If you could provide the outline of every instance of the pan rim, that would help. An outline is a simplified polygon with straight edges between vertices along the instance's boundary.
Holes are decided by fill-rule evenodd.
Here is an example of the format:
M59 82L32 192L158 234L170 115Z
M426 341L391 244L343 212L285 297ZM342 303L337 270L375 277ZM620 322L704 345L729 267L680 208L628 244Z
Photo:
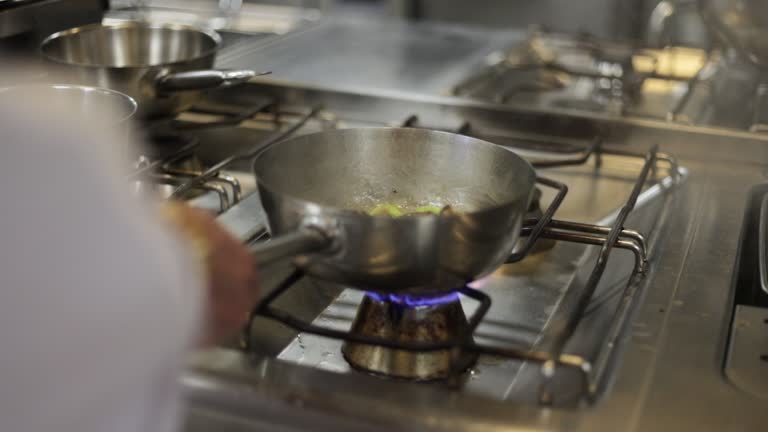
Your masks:
M39 45L39 52L47 60L64 65L93 68L101 68L127 70L134 70L169 67L181 65L201 59L211 55L215 55L222 43L221 36L215 31L186 24L174 23L157 23L133 21L123 21L115 23L95 23L71 28L54 33L46 37ZM111 29L140 28L153 29L165 29L177 31L189 31L206 35L213 43L213 47L203 51L198 55L175 61L154 64L117 66L104 63L67 61L58 56L50 54L46 50L55 40L80 33L106 28Z
M103 87L85 85L51 82L53 83L29 83L11 86L0 86L0 92L18 90L32 90L39 89L44 91L51 90L71 90L79 92L92 92L101 94L118 99L128 108L123 114L114 121L114 125L130 121L136 114L138 110L138 104L135 99L124 93L111 89Z
M359 127L355 128L337 129L330 131L323 131L292 137L278 142L260 152L253 161L251 170L256 180L256 184L259 189L263 187L273 193L278 193L298 203L320 207L327 211L341 215L360 216L361 212L347 208L327 205L318 202L297 197L291 194L282 192L268 183L261 180L257 174L257 167L259 160L284 143L299 139L307 139L313 136L327 134L332 132L343 133L350 133L363 130L384 131L409 131L405 133L437 134L471 140L475 144L491 148L495 151L501 151L509 153L515 158L522 163L529 178L530 187L527 192L518 194L515 199L508 200L472 211L451 211L452 215L478 215L499 210L515 204L520 197L526 194L531 198L536 182L536 172L530 162L515 152L500 145L474 137L443 131L417 128L397 127ZM429 217L438 218L446 216L441 212L440 214L408 214L396 217L385 215L372 215L365 213L365 216L379 220L406 220L423 219Z

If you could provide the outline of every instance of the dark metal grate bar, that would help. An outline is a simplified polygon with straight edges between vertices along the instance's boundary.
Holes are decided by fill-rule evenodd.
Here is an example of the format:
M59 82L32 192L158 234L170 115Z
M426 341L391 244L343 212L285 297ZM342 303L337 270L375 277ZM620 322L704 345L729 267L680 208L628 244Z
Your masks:
M516 252L512 253L506 261L506 263L513 263L522 260L533 248L535 244L561 204L568 192L568 188L565 184L549 179L541 177L537 177L536 182L542 185L550 187L558 190L557 194L546 211L544 212L542 216L532 228L524 245Z
M192 151L200 145L200 141L193 137L189 142L171 153L151 162L145 164L141 164L137 169L126 175L125 179L128 181L135 181L140 179L144 175L166 165L172 161L178 160L182 158L190 155Z
M627 201L621 210L608 235L606 240L601 249L594 268L587 282L584 290L580 293L573 293L577 295L574 299L574 309L567 319L560 323L553 324L562 328L555 327L555 338L551 349L554 354L560 353L575 329L577 323L587 306L605 269L610 253L623 229L627 218L633 209L640 194L648 178L651 168L656 163L656 145L646 157L646 161L640 174ZM569 307L568 299L564 298L559 307Z
M209 107L205 107L193 106L189 111L195 113L218 115L223 115L224 117L216 121L203 123L188 122L177 120L173 120L171 126L175 130L195 130L228 127L234 127L262 112L266 111L275 106L275 101L265 101L261 103L243 110L234 114L224 110L219 110Z
M530 164L536 168L547 168L580 165L585 164L591 156L595 155L597 158L597 166L600 166L601 162L599 156L603 151L602 146L603 140L601 136L597 136L586 148L580 152L581 154L577 156L569 158L560 158L553 160L549 160L535 161Z
M642 48L627 46L632 51L623 58L612 57L606 53L603 47L611 42L594 40L587 42L577 39L579 35L567 35L568 40L575 40L580 44L567 50L577 50L590 57L595 64L608 64L616 66L605 70L580 68L547 58L543 58L531 49L532 42L537 38L551 36L558 38L557 34L536 32L529 37L528 46L518 46L500 55L497 61L460 82L451 89L454 96L476 96L493 87L509 77L515 77L515 73L533 73L537 71L546 72L591 80L596 83L607 80L610 84L611 98L618 99L623 103L634 98L647 80L661 80L674 83L685 83L687 87L686 92L674 107L666 113L667 119L674 120L690 99L691 90L700 78L707 65L707 60L693 77L670 74L660 72L658 55ZM506 103L515 95L525 92L540 92L559 91L562 87L534 79L517 85L492 98L496 103ZM644 58L650 59L652 67L649 71L637 71L633 66L633 59ZM526 50L533 55L523 60L510 60L516 52L524 56Z
M276 143L285 139L290 136L303 126L307 121L314 117L321 111L321 107L315 107L286 129L278 132L258 144L251 150L247 152L229 157L212 166L199 175L178 187L172 194L172 198L179 197L193 188L197 185L217 175L220 170L225 168L235 162L253 159L259 154Z

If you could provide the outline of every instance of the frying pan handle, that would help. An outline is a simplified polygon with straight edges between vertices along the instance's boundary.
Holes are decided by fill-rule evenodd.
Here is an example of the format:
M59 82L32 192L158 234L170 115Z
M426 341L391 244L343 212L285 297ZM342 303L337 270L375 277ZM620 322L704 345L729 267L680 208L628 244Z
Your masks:
M267 242L261 243L251 247L251 252L259 265L265 266L282 259L298 255L305 253L316 252L329 247L332 243L332 237L320 228L313 226L306 226L292 233L276 237Z
M199 70L195 71L181 72L162 75L156 82L156 87L158 92L169 92L189 90L200 90L221 87L227 87L244 83L256 76L265 75L272 72L265 72L257 73L251 70Z

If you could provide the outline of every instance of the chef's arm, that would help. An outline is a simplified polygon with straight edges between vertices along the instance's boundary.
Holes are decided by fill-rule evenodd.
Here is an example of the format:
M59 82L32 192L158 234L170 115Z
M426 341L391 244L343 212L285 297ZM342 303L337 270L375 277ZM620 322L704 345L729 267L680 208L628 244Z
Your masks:
M165 204L162 210L163 218L171 224L181 235L194 254L202 277L208 289L208 298L205 309L206 323L202 336L203 344L219 341L231 336L245 324L258 298L256 266L252 256L244 245L218 224L212 216L206 212L177 202L170 202Z
M220 229L210 217L192 210L180 210L208 245L204 256L205 270L200 269L201 256L196 255L193 239L160 219L156 208L129 194L129 186L120 173L125 171L119 150L133 145L108 126L108 119L89 118L87 123L67 112L53 110L45 100L6 100L0 106L0 333L0 430L19 432L174 431L178 406L178 378L186 350L199 338L204 312L213 320L226 321L209 332L215 337L237 325L255 297L253 264L240 244Z

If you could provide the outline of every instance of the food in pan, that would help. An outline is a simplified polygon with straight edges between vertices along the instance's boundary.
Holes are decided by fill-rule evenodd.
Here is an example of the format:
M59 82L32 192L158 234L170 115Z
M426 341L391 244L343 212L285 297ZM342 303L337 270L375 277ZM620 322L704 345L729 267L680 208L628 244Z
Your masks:
M440 214L444 207L436 206L433 205L421 206L411 209L402 207L395 204L386 203L388 204L380 204L367 213L373 216L384 216L399 217L408 215L431 214Z

